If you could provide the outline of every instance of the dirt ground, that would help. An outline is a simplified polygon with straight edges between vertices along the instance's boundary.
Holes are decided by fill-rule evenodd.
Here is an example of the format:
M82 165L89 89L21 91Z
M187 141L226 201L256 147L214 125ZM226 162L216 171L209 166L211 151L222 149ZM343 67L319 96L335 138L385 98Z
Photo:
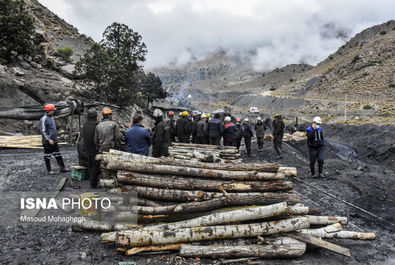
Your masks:
M285 166L295 166L298 170L298 178L365 209L383 218L388 222L395 223L395 170L394 166L395 152L394 142L395 136L394 127L380 127L372 125L356 126L324 125L323 130L327 140L324 169L325 178L310 178L306 142L292 142L284 143L285 158L278 161L271 142L265 142L264 152L257 152L256 143L253 143L253 157L244 161L249 162L279 162ZM184 259L172 254L127 256L117 253L113 245L104 245L100 243L100 233L92 232L77 233L71 231L70 226L58 226L51 224L16 224L5 222L0 225L0 264L117 264L121 261L134 261L139 264L213 264L216 260L206 260ZM370 216L295 180L294 192L301 196L301 202L312 207L320 207L323 215L334 215L347 216L349 220L346 230L370 232L376 233L377 239L373 241L338 240L334 242L350 249L353 258L344 257L321 249L310 249L301 258L289 260L264 260L263 264L395 264L394 227ZM10 192L29 191L49 192L54 190L61 176L66 176L70 173L47 176L41 150L0 150L0 193ZM67 165L77 165L77 152L75 147L64 147L61 150ZM84 192L88 186L87 181L83 181L82 188L74 192ZM66 191L72 191L72 187L66 186Z

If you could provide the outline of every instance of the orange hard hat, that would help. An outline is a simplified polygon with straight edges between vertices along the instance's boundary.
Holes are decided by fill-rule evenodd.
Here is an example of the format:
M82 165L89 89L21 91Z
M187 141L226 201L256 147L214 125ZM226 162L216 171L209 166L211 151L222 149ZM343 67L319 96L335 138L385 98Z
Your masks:
M104 109L103 107L102 113L105 114L112 114L112 110L110 108L106 107Z
M52 104L46 104L44 109L46 110L44 111L52 111L56 110L55 106Z

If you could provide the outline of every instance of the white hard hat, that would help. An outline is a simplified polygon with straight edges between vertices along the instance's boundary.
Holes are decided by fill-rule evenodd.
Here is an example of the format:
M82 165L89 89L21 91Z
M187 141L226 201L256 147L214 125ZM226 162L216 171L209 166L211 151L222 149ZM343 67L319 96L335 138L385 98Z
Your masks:
M261 121L261 117L257 117L257 121Z
M249 122L249 119L248 118L244 118L244 121Z
M317 118L316 116L313 120L314 123L321 124L322 123L321 118L317 116Z
M226 116L224 120L225 121L230 122L231 120L232 119L228 116Z
M153 113L153 116L156 117L162 117L163 116L163 112L159 109L155 109Z
M201 115L201 119L207 118L206 114L204 113L202 114Z

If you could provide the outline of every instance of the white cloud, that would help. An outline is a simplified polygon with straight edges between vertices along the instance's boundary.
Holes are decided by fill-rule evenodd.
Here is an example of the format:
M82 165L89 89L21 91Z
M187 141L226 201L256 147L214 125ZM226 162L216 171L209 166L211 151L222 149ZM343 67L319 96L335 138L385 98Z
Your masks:
M385 22L392 18L395 7L395 1L389 0L374 1L366 0L278 0L274 1L252 0L188 0L119 0L115 1L101 0L38 0L70 23L77 27L81 32L91 36L98 41L106 27L115 21L127 24L131 28L141 34L148 48L147 61L145 65L149 67L166 65L170 62L184 63L195 57L201 57L220 48L233 52L244 51L254 51L253 63L256 70L268 70L288 64L304 61L313 65L325 58L345 42L344 38L338 38L338 31L346 32L351 37L366 27Z

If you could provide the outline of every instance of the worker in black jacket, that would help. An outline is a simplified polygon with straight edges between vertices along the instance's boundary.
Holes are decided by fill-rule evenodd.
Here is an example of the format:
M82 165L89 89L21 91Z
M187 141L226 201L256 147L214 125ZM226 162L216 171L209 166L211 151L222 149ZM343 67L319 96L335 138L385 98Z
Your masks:
M197 124L196 135L196 143L199 144L206 144L208 143L207 139L207 121L206 123L207 118L206 114L202 113L201 118L198 122Z
M243 131L243 126L240 118L238 118L236 119L235 132L235 146L236 146L238 151L239 151L244 132Z
M163 121L163 114L161 110L159 109L155 109L153 115L156 123L153 132L153 145L152 156L154 157L169 156L169 152L168 151L170 143L170 140L169 127L166 122Z
M220 116L217 112L214 116L214 118L209 120L207 126L209 140L209 144L212 145L220 145L221 138L223 133L223 127L222 123L219 119Z
M235 124L231 121L231 117L229 116L228 116L224 118L225 124L223 128L223 145L226 146L235 146L236 130Z
M178 139L179 142L184 143L190 143L191 127L191 122L188 118L189 114L187 111L183 111L181 115L183 115L177 120L176 127L176 135Z
M247 118L245 118L243 122L243 136L244 138L247 151L247 156L250 157L251 157L251 140L254 135L250 124L249 123L249 119Z
M310 163L311 173L314 178L315 175L315 161L318 160L318 177L321 177L322 175L324 160L324 139L322 130L321 125L321 118L316 116L313 120L312 126L308 127L306 131L307 133L307 141L309 149Z
M273 138L274 147L278 155L277 159L281 159L282 157L282 143L284 132L285 126L283 121L281 115L277 114L274 116L273 125L273 134L274 140Z
M88 175L91 182L91 187L96 188L98 180L98 176L100 169L99 167L100 165L99 161L96 161L95 159L97 152L94 140L95 136L95 130L98 123L97 118L97 112L95 108L92 108L87 111L87 119L82 128L81 135L83 140L84 147L87 153L88 163Z
M266 127L261 118L262 117L258 117L257 120L257 122L254 127L257 139L258 147L258 151L261 152L263 151L264 138L266 129Z

